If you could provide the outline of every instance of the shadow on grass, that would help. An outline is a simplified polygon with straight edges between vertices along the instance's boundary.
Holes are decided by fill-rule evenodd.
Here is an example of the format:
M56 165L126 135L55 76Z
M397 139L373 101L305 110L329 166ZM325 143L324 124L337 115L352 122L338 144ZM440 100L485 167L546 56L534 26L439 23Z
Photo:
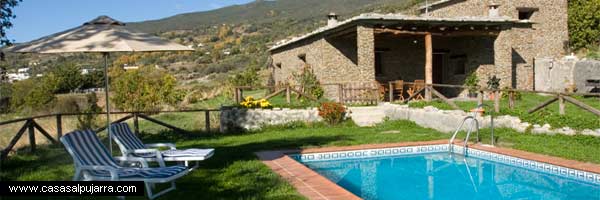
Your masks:
M261 134L250 133L230 135L208 134L191 134L187 135L175 134L170 131L164 131L157 134L143 134L143 140L148 143L155 142L178 142L182 144L177 148L215 148L215 155L211 158L200 163L200 167L188 175L178 180L177 190L166 194L161 199L291 199L305 199L288 184L259 161L253 153L257 151L275 149L293 149L308 145L318 146L327 144L340 139L348 139L342 136L322 136L310 135L288 138L284 137L272 138L261 138ZM12 156L2 165L1 181L22 180L56 181L61 180L70 180L73 175L73 166L71 158L61 145L52 145L47 147L39 148L39 152ZM29 199L65 199L57 197L32 197ZM248 141L238 138L248 136ZM114 199L113 196L100 199ZM128 198L129 199L139 199L140 197ZM79 197L69 197L77 199Z

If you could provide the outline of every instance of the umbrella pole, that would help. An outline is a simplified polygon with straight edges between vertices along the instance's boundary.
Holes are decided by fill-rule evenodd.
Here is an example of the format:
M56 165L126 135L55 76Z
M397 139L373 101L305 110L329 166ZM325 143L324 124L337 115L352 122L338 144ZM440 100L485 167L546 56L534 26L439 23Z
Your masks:
M108 63L109 53L107 52L103 52L104 61L104 65L105 85L105 102L106 108L107 132L109 140L109 147L111 155L112 155L113 151L112 142L112 136L110 127L111 123L110 116L110 111L109 90L109 82L108 67Z

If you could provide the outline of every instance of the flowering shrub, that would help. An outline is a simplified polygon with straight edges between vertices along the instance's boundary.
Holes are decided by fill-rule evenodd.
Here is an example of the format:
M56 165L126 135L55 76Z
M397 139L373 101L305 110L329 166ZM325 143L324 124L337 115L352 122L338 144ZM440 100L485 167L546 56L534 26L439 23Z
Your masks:
M272 105L266 99L254 100L255 99L251 96L249 96L245 98L243 102L240 103L241 106L245 108L261 108L265 109L272 108Z
M344 120L346 112L346 109L343 104L332 102L326 102L321 104L319 108L318 107L319 114L324 120L326 122L331 125L333 125L338 124Z

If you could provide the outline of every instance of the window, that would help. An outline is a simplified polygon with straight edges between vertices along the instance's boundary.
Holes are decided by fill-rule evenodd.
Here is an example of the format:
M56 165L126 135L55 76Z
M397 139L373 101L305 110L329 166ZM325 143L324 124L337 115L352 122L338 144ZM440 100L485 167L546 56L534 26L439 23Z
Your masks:
M282 63L277 63L274 65L278 68L281 68L282 67Z
M304 62L306 63L306 54L304 53L300 54L298 56L299 60L300 59Z
M519 20L530 20L534 13L539 10L538 8L520 7L521 8L517 8L518 12L518 16Z
M467 59L466 55L458 55L454 56L451 56L452 64L453 62L454 75L465 75L466 73L466 67Z
M382 52L375 52L375 72L376 76L378 76L383 75L382 58Z

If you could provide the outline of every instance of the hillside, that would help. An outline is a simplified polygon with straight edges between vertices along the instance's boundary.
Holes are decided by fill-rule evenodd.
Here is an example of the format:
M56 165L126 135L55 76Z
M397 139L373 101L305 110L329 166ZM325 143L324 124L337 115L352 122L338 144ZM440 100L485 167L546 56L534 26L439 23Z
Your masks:
M408 5L420 1L410 0L275 0L271 1L263 0L256 1L243 5L237 5L204 12L198 12L182 14L158 20L129 23L132 28L146 32L162 32L176 30L191 30L196 29L202 26L207 26L225 24L255 24L272 23L278 20L291 19L298 22L306 21L307 20L324 22L325 16L330 12L334 12L343 17L348 17L359 13L362 11L371 11L375 10L386 11L392 11L404 8Z

